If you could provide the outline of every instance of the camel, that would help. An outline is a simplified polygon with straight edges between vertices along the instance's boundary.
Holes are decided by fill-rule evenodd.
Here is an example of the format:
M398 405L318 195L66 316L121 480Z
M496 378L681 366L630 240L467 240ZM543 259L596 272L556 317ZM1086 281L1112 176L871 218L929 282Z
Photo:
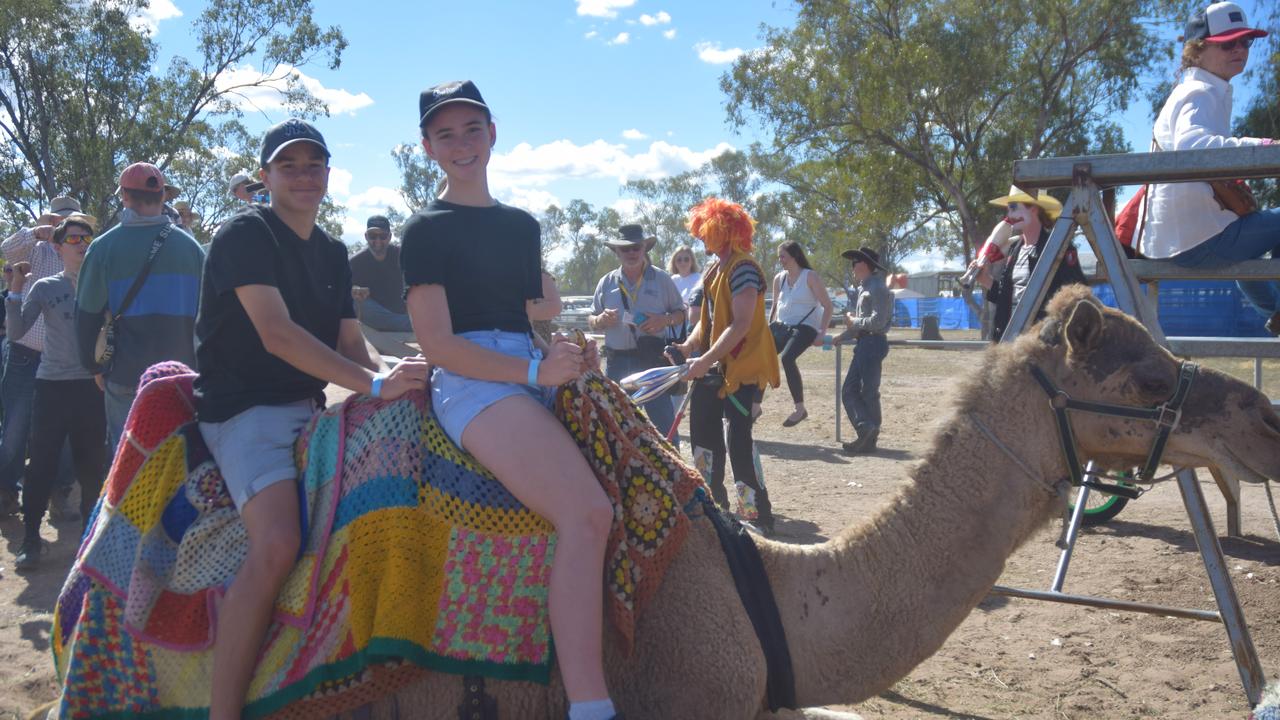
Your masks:
M1047 322L1060 322L1062 340L1051 347L1034 330L1013 343L992 347L985 371L961 389L927 456L910 472L912 482L874 518L820 545L798 546L756 538L782 617L795 673L798 706L805 708L857 703L880 694L933 654L995 584L1009 555L1040 528L1061 514L1067 501L1066 466L1047 398L1028 371L1033 362L1043 368L1058 386L1079 399L1149 407L1168 399L1176 384L1179 362L1134 319L1099 304L1085 287L1064 288L1049 304ZM607 638L607 670L615 702L628 719L778 720L838 716L821 710L771 712L765 709L766 667L760 644L739 599L715 533L706 520L698 520L667 574L657 598L638 620L635 650L628 656ZM1184 406L1183 420L1168 442L1166 463L1189 466L1216 466L1252 481L1280 478L1280 421L1267 398L1249 385L1212 370L1202 369ZM457 676L430 672L398 692L340 719L457 718L464 687ZM1121 468L1144 461L1155 433L1150 422L1077 414L1072 420L1081 454ZM562 687L556 678L550 686L490 680L485 684L503 719L564 718L566 711ZM974 418L990 429L1019 459L1006 455L977 429Z
M798 711L766 709L766 661L757 636L740 600L716 534L700 513L650 606L638 617L633 652L623 652L615 630L606 627L606 663L613 698L628 720L666 719L753 720L848 717L815 708L860 702L885 691L938 649L998 580L1008 556L1052 519L1061 516L1071 490L1053 413L1029 369L1036 365L1074 399L1151 408L1172 396L1180 363L1131 318L1101 305L1083 286L1059 291L1039 326L1012 343L992 347L982 370L960 388L928 454L910 471L911 482L870 521L845 529L829 542L805 547L755 539L778 605L793 665ZM1249 385L1212 370L1201 369L1184 404L1181 422L1168 440L1164 461L1172 465L1217 467L1249 481L1280 479L1280 421L1267 398ZM457 719L465 688L458 675L422 673L395 693L338 718L344 720L394 718ZM1150 421L1076 413L1071 420L1081 455L1115 467L1130 467L1145 459L1156 432ZM503 719L565 718L564 688L554 673L550 685L488 679L485 686Z

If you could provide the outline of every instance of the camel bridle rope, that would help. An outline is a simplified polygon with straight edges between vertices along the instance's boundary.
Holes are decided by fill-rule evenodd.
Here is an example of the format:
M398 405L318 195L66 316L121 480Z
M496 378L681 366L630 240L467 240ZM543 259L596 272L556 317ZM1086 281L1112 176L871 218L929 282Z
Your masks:
M1147 408L1100 403L1075 399L1063 390L1055 386L1044 371L1037 366L1030 366L1031 374L1049 397L1049 403L1054 412L1061 443L1067 462L1073 486L1084 485L1101 492L1137 499L1143 491L1136 488L1105 482L1084 475L1067 411L1074 410L1103 415L1153 421L1157 426L1157 433L1143 468L1136 475L1144 483L1153 483L1169 437L1180 423L1182 407L1198 371L1198 364L1182 360L1179 369L1178 385L1173 394L1166 402Z

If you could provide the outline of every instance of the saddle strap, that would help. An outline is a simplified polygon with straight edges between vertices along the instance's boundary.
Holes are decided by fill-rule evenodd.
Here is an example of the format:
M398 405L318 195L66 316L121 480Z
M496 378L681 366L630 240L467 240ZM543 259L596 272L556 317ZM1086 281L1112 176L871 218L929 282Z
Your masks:
M496 699L486 693L484 676L462 676L464 687L463 702L458 708L458 714L459 720L498 720L498 711Z
M767 667L766 702L770 711L796 708L795 677L785 633L775 598L759 552L752 537L737 519L726 515L700 487L696 492L701 496L704 512L714 527L733 577L736 589L761 644Z

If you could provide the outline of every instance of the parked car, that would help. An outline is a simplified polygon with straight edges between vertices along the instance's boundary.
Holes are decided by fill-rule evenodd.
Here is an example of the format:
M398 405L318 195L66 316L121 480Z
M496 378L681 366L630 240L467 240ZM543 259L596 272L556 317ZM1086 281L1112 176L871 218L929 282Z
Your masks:
M555 319L556 328L562 330L573 329L588 330L587 319L591 313L593 302L593 296L562 296L561 300L562 306L561 313Z

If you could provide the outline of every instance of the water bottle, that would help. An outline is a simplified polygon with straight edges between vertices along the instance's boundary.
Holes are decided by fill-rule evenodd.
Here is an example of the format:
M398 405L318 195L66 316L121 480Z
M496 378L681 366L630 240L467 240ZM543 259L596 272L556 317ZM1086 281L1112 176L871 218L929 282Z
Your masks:
M823 337L822 350L829 351L833 349L833 336L829 334L824 334Z

